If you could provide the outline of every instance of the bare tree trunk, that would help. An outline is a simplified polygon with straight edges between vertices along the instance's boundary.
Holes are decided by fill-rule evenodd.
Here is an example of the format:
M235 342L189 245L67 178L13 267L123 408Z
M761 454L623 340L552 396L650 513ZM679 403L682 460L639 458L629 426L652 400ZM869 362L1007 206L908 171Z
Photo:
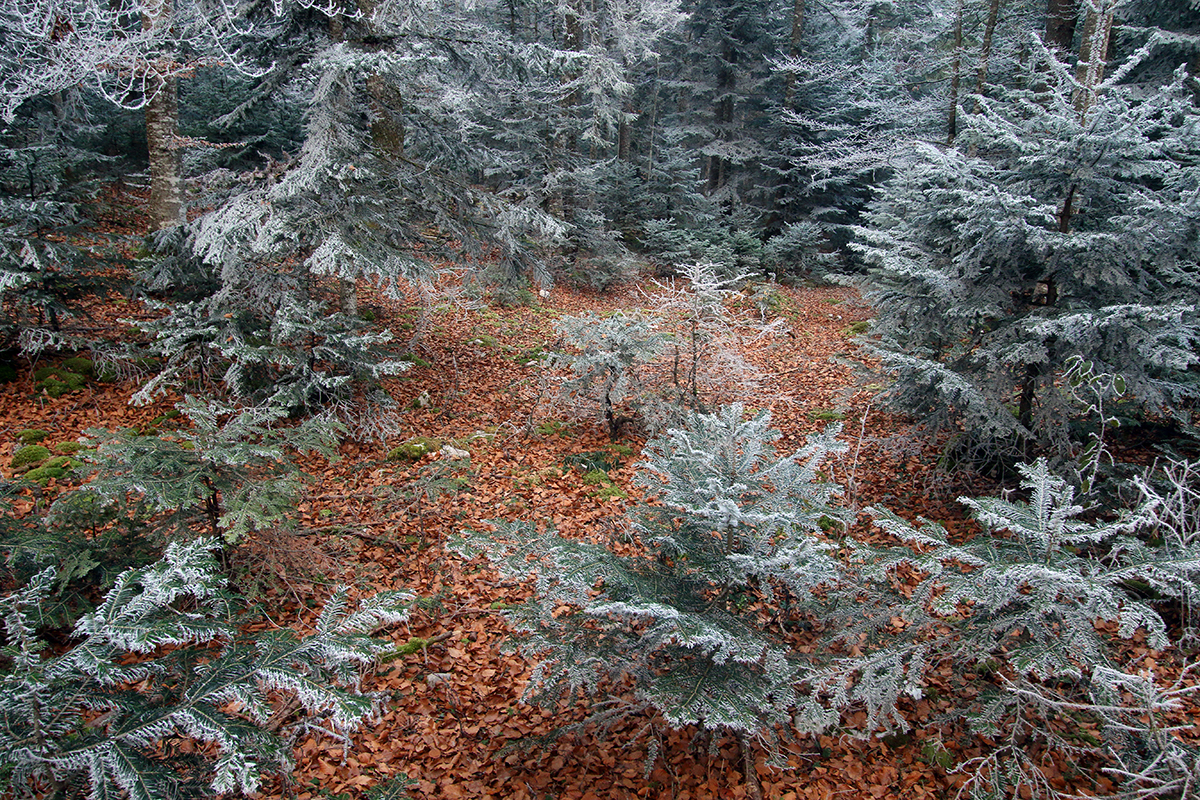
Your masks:
M1061 59L1065 59L1072 52L1080 0L1047 0L1044 41L1047 47ZM1047 92L1050 88L1050 70L1038 67L1039 76L1032 89L1039 94Z
M1072 50L1079 9L1079 0L1047 0L1047 5L1045 31L1045 44L1061 53L1068 53Z
M714 109L714 120L718 137L724 141L731 132L734 114L734 92L737 80L735 68L738 55L731 45L727 45L723 54L723 63L720 69L718 80L719 96ZM711 155L708 160L706 193L710 194L724 187L728 181L728 160L722 155Z
M144 111L150 170L150 193L149 204L150 228L153 232L184 222L182 154L177 145L178 117L178 96L176 80L171 73L172 64L164 64L163 75L153 72L147 77L146 90L149 94ZM170 25L174 13L169 0L161 0L156 4L147 4L142 19L144 29Z

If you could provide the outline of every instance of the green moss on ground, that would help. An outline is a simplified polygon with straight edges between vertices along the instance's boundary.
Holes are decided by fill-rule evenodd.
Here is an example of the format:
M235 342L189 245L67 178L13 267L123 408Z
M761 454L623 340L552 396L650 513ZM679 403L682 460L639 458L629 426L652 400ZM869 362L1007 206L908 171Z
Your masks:
M442 447L442 441L426 437L419 437L402 444L390 451L387 455L387 459L393 461L416 461L429 453L439 451Z
M10 465L14 470L28 469L44 462L52 456L50 450L41 444L29 444L18 449L11 460Z

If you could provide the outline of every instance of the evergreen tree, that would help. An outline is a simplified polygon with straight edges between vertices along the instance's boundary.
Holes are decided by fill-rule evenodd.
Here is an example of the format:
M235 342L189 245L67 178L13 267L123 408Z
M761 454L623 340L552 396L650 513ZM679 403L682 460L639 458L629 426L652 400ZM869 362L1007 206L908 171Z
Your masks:
M881 528L904 544L882 550L859 544L846 581L820 612L833 635L823 651L832 654L824 667L811 671L799 719L808 725L831 724L846 705L864 706L868 716L863 728L908 727L898 703L905 696L922 697L929 672L950 665L957 677L987 675L984 692L957 710L994 743L994 750L967 766L974 788L1010 792L1022 784L1049 787L1029 747L1049 743L1064 753L1080 752L1079 744L1061 736L1049 721L1064 710L1095 722L1102 738L1084 752L1104 750L1146 765L1167 751L1186 761L1188 748L1154 727L1129 724L1142 713L1160 714L1168 697L1124 660L1119 643L1143 636L1150 647L1163 651L1174 645L1157 607L1144 596L1188 600L1200 584L1200 548L1191 540L1153 546L1142 540L1162 498L1150 496L1133 512L1111 521L1086 521L1071 485L1051 472L1045 458L1019 468L1026 499L960 498L985 532L964 542L955 542L941 525L924 519L918 528L885 509L869 508ZM910 569L921 578L916 585L897 592L896 575ZM1163 764L1159 777L1168 775L1172 765Z
M1196 107L1182 69L1166 85L1147 87L1122 83L1135 64L1129 63L1092 88L1078 82L1052 52L1043 48L1024 88L976 98L981 113L963 115L956 149L916 145L873 207L856 246L873 270L863 289L879 311L874 345L898 376L890 396L931 426L964 429L970 446L1011 454L1032 446L1071 451L1078 408L1061 381L1074 356L1090 363L1096 372L1120 376L1129 396L1146 412L1169 413L1198 393L1191 367L1196 363L1198 281L1196 235L1200 218ZM1053 74L1053 85L1037 81L1038 74ZM1081 106L1083 92L1094 98Z
M497 523L497 534L472 534L461 548L467 554L483 551L507 575L536 575L536 596L509 614L524 652L540 659L526 693L549 703L570 697L578 690L594 696L611 682L634 681L634 701L616 707L617 714L653 710L674 727L697 725L709 731L734 733L744 741L775 740L777 729L788 730L803 669L790 650L763 625L754 605L759 598L779 599L782 594L805 603L814 588L836 581L840 567L819 535L824 519L842 517L829 504L838 487L821 479L820 471L827 456L843 449L833 426L792 454L778 455L773 444L780 434L769 429L770 415L762 412L746 420L743 407L739 403L710 414L689 414L687 428L673 429L648 443L639 479L657 501L640 508L632 524L645 549L642 556L618 556L605 545L566 539L551 531L539 534L532 524ZM610 717L614 710L599 706L598 717Z
M9 665L0 676L0 746L6 762L5 786L15 792L79 792L90 786L89 796L156 800L257 791L265 774L287 769L291 762L283 739L269 729L275 693L293 694L309 717L323 716L336 733L347 734L373 712L377 698L344 687L387 646L369 636L378 626L405 621L412 595L402 592L380 594L353 610L343 590L326 603L312 634L303 638L285 629L244 637L231 622L239 610L237 601L225 588L208 539L169 545L163 559L148 567L124 571L96 610L80 618L74 632L79 644L55 656L37 634L39 606L50 594L56 571L51 567L1 601ZM201 755L190 754L165 744L180 737L197 741Z
M2 346L6 350L19 344L24 351L35 353L54 344L68 344L62 322L79 313L83 297L103 293L113 284L97 277L103 270L120 260L103 234L95 230L95 214L99 209L97 167L104 159L85 148L91 128L73 121L61 105L43 101L23 105L17 123L0 134L0 295L4 303ZM77 338L68 342L77 347L88 345Z

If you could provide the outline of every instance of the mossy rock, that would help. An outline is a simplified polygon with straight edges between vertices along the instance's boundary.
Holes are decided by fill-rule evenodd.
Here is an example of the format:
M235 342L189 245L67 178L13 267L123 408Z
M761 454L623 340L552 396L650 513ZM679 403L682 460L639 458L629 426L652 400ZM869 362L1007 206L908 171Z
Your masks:
M41 468L48 468L72 470L82 465L82 462L64 455L60 455L52 458L43 464Z
M17 437L20 442L25 445L32 444L36 444L42 441L49 435L46 431L38 429L25 429L17 432Z
M418 437L395 448L388 453L387 459L393 461L416 461L429 453L439 451L442 447L442 441L426 437Z
M51 458L51 452L45 446L38 444L30 444L19 448L14 455L10 464L14 470L26 470L41 464Z
M64 455L72 455L82 450L87 449L82 443L75 441L57 443L54 448L54 452Z
M0 364L0 383L10 383L16 380L18 376L18 371L13 365L5 363L6 364Z
M67 359L62 362L62 367L71 372L86 376L90 376L94 374L94 366L92 360L84 357L76 357Z

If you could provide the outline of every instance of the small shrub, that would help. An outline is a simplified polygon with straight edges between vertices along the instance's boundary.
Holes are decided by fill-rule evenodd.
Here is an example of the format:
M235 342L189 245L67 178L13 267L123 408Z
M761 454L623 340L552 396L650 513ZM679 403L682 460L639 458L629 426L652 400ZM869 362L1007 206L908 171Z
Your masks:
M28 585L0 600L8 659L0 678L0 750L7 755L3 786L19 795L38 785L60 784L60 796L82 796L90 785L92 797L129 797L135 800L174 800L208 794L228 796L256 793L264 772L290 769L290 749L284 737L268 729L274 693L295 694L304 717L322 717L322 726L342 736L350 733L375 710L377 698L342 687L389 645L371 638L371 631L406 620L412 595L402 592L380 593L354 609L342 590L327 603L312 634L303 638L284 628L251 638L227 622L239 612L240 601L225 589L211 539L169 545L163 559L151 566L122 573L95 613L85 614L74 627L80 644L64 653L55 655L38 636L40 608L53 591L55 568L43 570ZM197 741L187 754L174 745L181 739Z

